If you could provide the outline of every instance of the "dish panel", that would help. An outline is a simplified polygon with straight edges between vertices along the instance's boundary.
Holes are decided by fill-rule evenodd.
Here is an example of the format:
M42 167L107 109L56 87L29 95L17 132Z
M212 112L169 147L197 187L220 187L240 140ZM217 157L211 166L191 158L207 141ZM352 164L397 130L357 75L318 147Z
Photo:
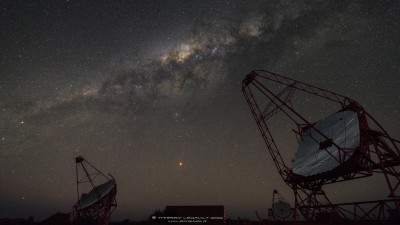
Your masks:
M307 130L302 134L298 149L295 155L295 159L293 163L293 173L304 176L310 176L330 171L340 165L339 154L338 148L333 145L327 147L321 144L327 140L315 129L320 130L324 135L331 139L333 143L342 148L355 150L360 144L360 131L357 113L349 110L337 112L315 123L314 127ZM351 154L347 154L344 159L345 162L349 159Z
M107 182L96 187L101 196L97 197L96 195L96 193L95 189L92 190L87 194L80 199L78 205L79 203L79 208L82 209L86 208L92 205L105 196L113 189L115 185L115 181L113 180L112 180L107 181Z

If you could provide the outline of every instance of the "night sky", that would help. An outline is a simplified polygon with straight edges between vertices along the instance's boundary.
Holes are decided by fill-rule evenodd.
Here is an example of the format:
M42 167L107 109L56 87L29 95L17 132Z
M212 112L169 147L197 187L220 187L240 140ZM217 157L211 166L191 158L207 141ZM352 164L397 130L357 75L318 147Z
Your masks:
M278 189L293 206L292 192L279 176L241 92L241 81L250 70L265 69L345 95L357 101L384 126L395 139L400 137L400 1L300 1L296 0L252 1L174 1L83 1L73 0L41 1L5 0L0 3L0 217L27 217L31 215L40 220L56 212L71 212L73 204L77 201L74 157L81 155L102 171L114 175L118 185L117 201L118 207L111 219L119 221L127 218L133 220L146 219L155 209L163 209L167 205L224 205L228 217L255 218L254 210L258 210L262 217L267 218L267 208L271 206L273 189ZM387 197L386 186L380 177L327 186L326 190L333 203L348 200L370 200ZM278 143L296 141L279 135L279 130L287 130L286 125L276 127ZM283 154L293 158L296 149L282 147Z

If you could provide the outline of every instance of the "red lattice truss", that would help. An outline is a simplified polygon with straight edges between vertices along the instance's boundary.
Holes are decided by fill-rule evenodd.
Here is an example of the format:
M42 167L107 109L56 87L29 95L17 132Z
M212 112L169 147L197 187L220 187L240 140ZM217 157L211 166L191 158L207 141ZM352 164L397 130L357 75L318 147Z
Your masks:
M400 221L400 175L399 170L400 160L399 141L392 138L378 122L357 102L347 97L270 72L262 70L254 70L247 75L242 83L242 90L254 118L277 169L283 179L293 190L295 197L295 218L299 218L298 212L308 221L325 221L329 222L346 221ZM295 174L286 164L282 157L268 125L268 121L277 113L282 113L296 124L293 130L299 140L303 131L311 127L319 132L322 137L326 138L326 142L336 147L339 152L338 162L339 166L331 171L306 177ZM291 101L294 92L302 92L338 104L341 109L349 109L357 113L359 119L360 133L360 146L350 155L348 151L340 147L322 132L314 127L314 123L309 121L294 108ZM376 174L382 174L385 178L388 191L388 198L379 200L338 204L332 204L322 189L323 185L368 177ZM284 87L282 91L275 93L267 83L272 83ZM345 160L345 155L350 156L349 160ZM370 128L372 123L375 129Z

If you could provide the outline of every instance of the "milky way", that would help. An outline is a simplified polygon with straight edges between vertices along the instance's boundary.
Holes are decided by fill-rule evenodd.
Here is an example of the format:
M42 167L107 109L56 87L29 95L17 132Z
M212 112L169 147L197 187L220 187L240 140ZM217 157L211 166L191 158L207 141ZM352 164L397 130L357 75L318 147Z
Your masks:
M127 218L134 220L144 219L156 209L162 209L167 205L224 205L228 216L232 218L240 217L255 218L254 210L258 210L262 217L266 217L273 189L278 189L290 202L293 198L291 190L283 183L266 149L241 92L241 81L251 69L267 69L350 97L361 103L396 138L400 138L399 112L400 40L400 4L396 1L280 1L158 1L106 2L69 0L64 2L42 1L35 2L5 1L1 2L0 69L0 217L26 217L33 215L39 220L59 211L69 212L76 199L74 156L81 155L100 169L115 176L118 184L118 207L112 219L117 221ZM346 199L350 196L363 201L367 195L378 199L386 189L376 179L327 188L335 203ZM276 141L282 146L282 154L290 159L295 152L282 134ZM278 133L284 133L285 125L276 120ZM315 109L304 108L305 112L313 113ZM318 112L329 110L321 106Z

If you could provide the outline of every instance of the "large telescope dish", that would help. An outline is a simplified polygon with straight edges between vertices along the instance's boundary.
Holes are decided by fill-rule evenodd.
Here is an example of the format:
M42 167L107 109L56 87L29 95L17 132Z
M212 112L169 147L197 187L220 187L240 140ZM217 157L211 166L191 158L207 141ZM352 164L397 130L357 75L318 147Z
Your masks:
M242 80L242 91L270 155L280 175L293 191L295 200L293 215L293 219L297 220L302 217L309 223L339 224L350 223L389 224L400 221L400 141L390 136L383 126L355 100L345 96L265 70L253 70ZM322 187L329 184L368 178L374 175L383 176L382 185L386 185L387 195L372 195L370 201L338 203L332 204ZM281 147L291 147L286 131L291 130L295 133L298 145L291 152L296 152L292 165L288 165L287 154L282 154ZM297 93L291 100L278 91L282 89L287 90L292 89ZM275 120L269 120L278 112L283 116ZM322 119L311 120L317 115L323 115L328 117ZM333 108L340 111L335 112L329 111ZM276 140L276 134L281 137ZM273 217L272 208L270 212Z
M293 164L293 171L295 174L307 177L331 171L337 167L342 163L348 160L355 149L359 147L360 143L360 129L358 116L356 112L349 110L343 110L335 113L317 122L302 133L301 138L295 157ZM337 146L343 149L345 149L348 154L342 155L342 160L339 156L339 150ZM323 133L326 137L320 134Z

